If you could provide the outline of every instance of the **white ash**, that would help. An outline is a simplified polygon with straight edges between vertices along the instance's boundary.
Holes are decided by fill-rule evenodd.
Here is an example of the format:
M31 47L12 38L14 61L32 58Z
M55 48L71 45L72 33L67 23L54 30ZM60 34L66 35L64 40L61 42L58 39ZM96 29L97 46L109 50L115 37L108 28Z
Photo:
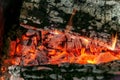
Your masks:
M18 77L11 75L10 79L8 80L25 80L23 79L24 78Z
M14 66L10 66L8 67L9 73L13 75L13 76L20 77L21 68L17 66L13 65Z

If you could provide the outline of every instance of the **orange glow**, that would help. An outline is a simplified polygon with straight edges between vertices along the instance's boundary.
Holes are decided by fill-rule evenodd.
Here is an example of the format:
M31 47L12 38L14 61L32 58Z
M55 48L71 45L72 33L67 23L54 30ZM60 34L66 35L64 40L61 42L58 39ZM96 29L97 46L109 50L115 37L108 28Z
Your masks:
M107 53L102 53L97 57L95 59L96 63L102 63L109 62L114 60L118 60L117 56L112 55L115 53L109 52L105 52Z
M53 33L55 34L59 34L60 33L56 28Z
M5 80L4 76L2 76L1 78L0 76L0 80Z
M40 38L40 36L39 35L35 35L32 37L28 37L25 35L22 36L22 39L18 39L15 41L11 41L10 46L10 51L9 51L11 59L10 57L9 60L5 60L5 63L10 62L11 64L18 65L23 65L36 64L40 64L39 61L43 60L44 62L44 57L46 57L48 61L47 60L47 64L58 64L66 62L72 63L85 64L89 63L92 64L98 64L107 62L115 60L120 60L120 48L119 50L116 46L117 42L117 34L113 37L112 35L111 44L111 45L100 40L96 40L84 37L74 33L64 32L57 30L51 30L46 31L42 30L41 44L39 44ZM21 45L21 42L24 42L24 44L22 43ZM28 43L29 41L29 45L27 45ZM25 42L26 40L26 44Z
M116 45L117 41L117 33L114 38L114 36L112 36L112 49L110 50L115 50Z
M4 66L2 66L0 72L1 70L3 74L6 70L6 67Z
M110 45L106 45L107 48L114 51L116 46L117 40L117 33L114 38L113 34L112 37L112 44Z
M24 35L22 35L22 39L24 40L28 40L29 38ZM18 39L17 38L17 40L18 40Z
M15 54L16 42L17 41L11 41L10 44L10 51L9 49L10 53L10 56L14 56Z

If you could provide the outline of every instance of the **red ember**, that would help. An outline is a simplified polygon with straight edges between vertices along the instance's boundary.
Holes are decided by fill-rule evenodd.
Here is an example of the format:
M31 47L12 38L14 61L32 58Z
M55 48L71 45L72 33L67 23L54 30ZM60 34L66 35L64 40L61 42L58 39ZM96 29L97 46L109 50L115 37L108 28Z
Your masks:
M58 64L66 62L71 63L85 64L89 63L94 64L98 64L115 60L120 60L120 51L117 47L116 49L117 39L117 35L114 36L116 37L112 37L111 45L109 45L105 42L104 41L96 40L88 38L81 36L78 34L73 32L69 32L57 30L52 30L48 29L48 30L34 28L34 30L33 31L33 27L22 25L29 28L28 32L21 37L21 39L17 39L16 41L11 41L10 46L10 51L9 56L10 54L10 58L9 60L5 60L11 62L11 64L16 65L30 65L49 64Z

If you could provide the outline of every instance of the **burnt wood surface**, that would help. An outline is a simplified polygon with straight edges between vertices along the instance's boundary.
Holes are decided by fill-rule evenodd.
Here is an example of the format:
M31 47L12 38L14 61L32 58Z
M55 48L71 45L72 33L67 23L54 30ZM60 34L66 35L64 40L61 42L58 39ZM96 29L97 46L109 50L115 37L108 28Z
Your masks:
M29 0L31 1L25 0L23 4L20 18L21 22L23 22L30 25L36 25L37 27L41 27L53 25L57 25L57 28L64 28L69 20L69 18L72 13L73 9L76 9L77 11L76 17L74 19L73 23L75 30L79 30L81 28L89 28L89 26L94 26L96 28L105 30L104 27L107 27L108 30L111 29L119 31L120 30L118 24L119 26L120 21L119 19L120 5L120 1L118 0L93 0L95 1L89 0L57 0L59 1L53 0L43 0L35 1ZM80 24L77 24L78 23Z
M72 80L118 80L120 76L119 74L120 70L120 61L112 61L110 62L96 65L90 64L84 64L86 65L76 64L64 63L57 65L46 64L35 66L10 66L8 71L9 71L10 74L17 77L21 77L25 80L69 80L67 79Z
M68 22L72 13L73 9L76 9L77 11L74 17L73 16L72 25L72 31L77 32L78 32L84 36L90 37L92 33L96 33L94 35L97 37L102 36L98 34L104 34L102 33L109 34L113 34L117 32L118 34L118 36L120 36L120 32L119 15L120 9L119 11L120 4L119 0L95 0L94 2L91 0L58 0L60 1L52 0L43 0L35 1L29 0L31 1L25 0L24 1L21 12L20 18L20 22L33 26L40 28L50 28L65 29Z

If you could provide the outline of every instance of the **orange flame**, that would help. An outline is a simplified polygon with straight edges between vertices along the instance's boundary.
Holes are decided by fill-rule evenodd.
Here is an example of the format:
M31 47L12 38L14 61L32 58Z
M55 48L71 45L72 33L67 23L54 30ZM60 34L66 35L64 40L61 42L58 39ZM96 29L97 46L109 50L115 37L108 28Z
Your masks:
M115 50L116 45L117 41L117 32L115 36L116 37L112 36L112 49L110 50Z
M108 45L106 47L111 50L115 50L116 45L117 41L117 33L114 38L113 34L112 37L112 45L110 45L112 46Z

